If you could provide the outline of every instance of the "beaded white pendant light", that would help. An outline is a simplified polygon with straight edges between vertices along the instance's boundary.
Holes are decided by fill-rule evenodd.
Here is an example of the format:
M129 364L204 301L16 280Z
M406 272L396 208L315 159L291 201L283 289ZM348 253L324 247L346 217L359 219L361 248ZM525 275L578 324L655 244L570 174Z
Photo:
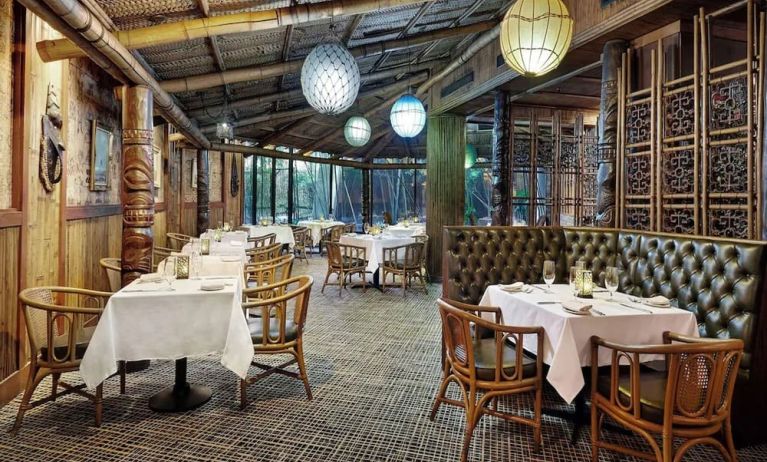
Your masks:
M390 117L390 121L395 132L400 136L404 138L411 138L416 136L421 132L425 125L426 121L426 112L420 99L411 94L405 94L396 101L391 110Z
M301 74L301 82L303 93L310 105L322 114L335 115L342 113L352 106L358 94L360 83L359 69L355 59L344 46L338 43L327 43L318 45L309 53L303 64Z
M371 136L372 130L370 125L366 118L359 116L352 116L347 121L344 128L344 136L349 145L356 147L364 146L369 140Z
M500 41L502 53L507 64L515 71L525 76L532 77L545 74L558 66L567 52L571 42L573 31L573 20L562 0L517 0L508 10L501 24Z

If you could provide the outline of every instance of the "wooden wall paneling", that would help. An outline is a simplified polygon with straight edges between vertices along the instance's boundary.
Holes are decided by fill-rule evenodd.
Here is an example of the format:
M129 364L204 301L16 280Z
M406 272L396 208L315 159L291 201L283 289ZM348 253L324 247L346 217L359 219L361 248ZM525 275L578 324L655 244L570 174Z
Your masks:
M19 337L19 313L18 307L19 265L20 227L0 228L0 254L3 258L0 267L0 381L5 379L19 369L19 359L17 354L18 344L25 340Z
M168 212L164 211L156 212L154 216L153 232L155 245L163 247L167 247L166 236L167 232L169 232L167 226L167 220Z
M122 215L112 215L108 216L68 221L66 228L67 240L66 255L78 257L64 259L66 267L66 277L65 284L69 286L108 291L110 290L104 271L99 264L99 259L107 257L119 257L121 252L121 233L115 231L122 228Z

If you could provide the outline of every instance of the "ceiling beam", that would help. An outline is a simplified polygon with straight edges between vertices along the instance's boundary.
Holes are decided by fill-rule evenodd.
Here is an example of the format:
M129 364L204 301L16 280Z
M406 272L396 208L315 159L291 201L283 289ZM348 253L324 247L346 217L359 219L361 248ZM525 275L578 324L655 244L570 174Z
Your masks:
M302 107L284 111L270 112L264 114L260 114L256 116L239 119L235 122L235 127L240 127L257 124L274 120L298 117L303 117L317 112L311 107L304 106ZM204 125L200 128L203 133L215 133L216 131L217 124Z
M436 0L429 0L422 5L414 16L399 33L397 37L399 40L409 35L411 29L421 20L424 15ZM391 51L386 51L381 57L373 66L372 70L376 70L382 66L392 53Z
M210 9L208 0L197 0L197 4L204 17L209 17L210 15Z
M282 51L282 55L281 60L286 63L289 59L292 39L293 35L294 27L293 25L287 25L285 33L285 38ZM279 92L283 89L286 75L282 75L279 85Z
M163 90L153 76L141 64L128 49L124 47L102 22L77 0L21 0L22 4L32 12L46 20L50 25L66 36L72 38L90 52L95 63L109 72L124 76L121 81L134 85L145 85L151 89L156 110L186 136L189 141L199 148L207 148L211 143L185 114L173 98Z
M478 7L482 4L484 0L476 0L468 9L451 23L450 27L454 27L458 26L475 12ZM412 63L416 63L422 59L437 47L441 40L437 40L432 43L421 52L413 59Z
M300 72L304 59L298 59L276 63L235 69L222 72L203 74L183 78L166 80L160 85L167 91L173 93L194 91L233 83L260 80ZM362 58L407 48L446 37L460 36L477 32L486 31L498 26L496 21L486 21L463 27L440 29L411 36L404 39L398 39L359 46L349 50L355 58ZM403 64L402 69L415 69L413 65Z
M362 14L388 8L418 4L424 0L356 0L352 2L347 0L334 0L320 3L296 5L268 10L253 11L167 23L116 32L116 38L126 49L135 49L187 41L195 39L227 34L264 31L291 25L296 25L346 16ZM86 56L70 39L59 39L37 42L38 51L44 62Z

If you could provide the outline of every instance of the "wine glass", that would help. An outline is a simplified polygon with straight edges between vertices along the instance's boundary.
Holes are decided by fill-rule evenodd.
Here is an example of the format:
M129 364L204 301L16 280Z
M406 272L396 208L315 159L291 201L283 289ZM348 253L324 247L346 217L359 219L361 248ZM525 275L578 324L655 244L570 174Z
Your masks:
M619 282L619 269L616 267L607 267L605 273L605 288L608 290L611 301L613 298L613 293L618 290Z
M569 282L570 288L574 296L576 294L577 290L576 282L577 278L578 268L574 266L570 267L569 274Z
M168 285L170 289L172 289L172 285L176 278L176 256L170 256L165 259L163 267L163 274L164 278Z
M368 223L365 223L363 227L364 231L365 234L369 234L370 231L370 227Z
M555 268L555 262L551 260L545 260L543 267L543 279L547 286L548 292L551 292L551 284L554 282L556 273Z

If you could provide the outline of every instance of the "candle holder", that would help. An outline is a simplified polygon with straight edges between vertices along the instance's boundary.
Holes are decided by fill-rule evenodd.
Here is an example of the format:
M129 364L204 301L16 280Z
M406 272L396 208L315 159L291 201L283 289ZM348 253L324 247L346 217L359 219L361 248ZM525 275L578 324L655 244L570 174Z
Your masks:
M188 255L180 255L176 256L175 263L175 273L177 279L189 279L189 268L190 261Z
M209 255L210 251L210 239L208 238L204 238L200 240L200 251L201 255Z
M579 298L585 298L589 299L593 298L593 276L591 270L585 270L581 269L577 271L576 282L576 296Z

